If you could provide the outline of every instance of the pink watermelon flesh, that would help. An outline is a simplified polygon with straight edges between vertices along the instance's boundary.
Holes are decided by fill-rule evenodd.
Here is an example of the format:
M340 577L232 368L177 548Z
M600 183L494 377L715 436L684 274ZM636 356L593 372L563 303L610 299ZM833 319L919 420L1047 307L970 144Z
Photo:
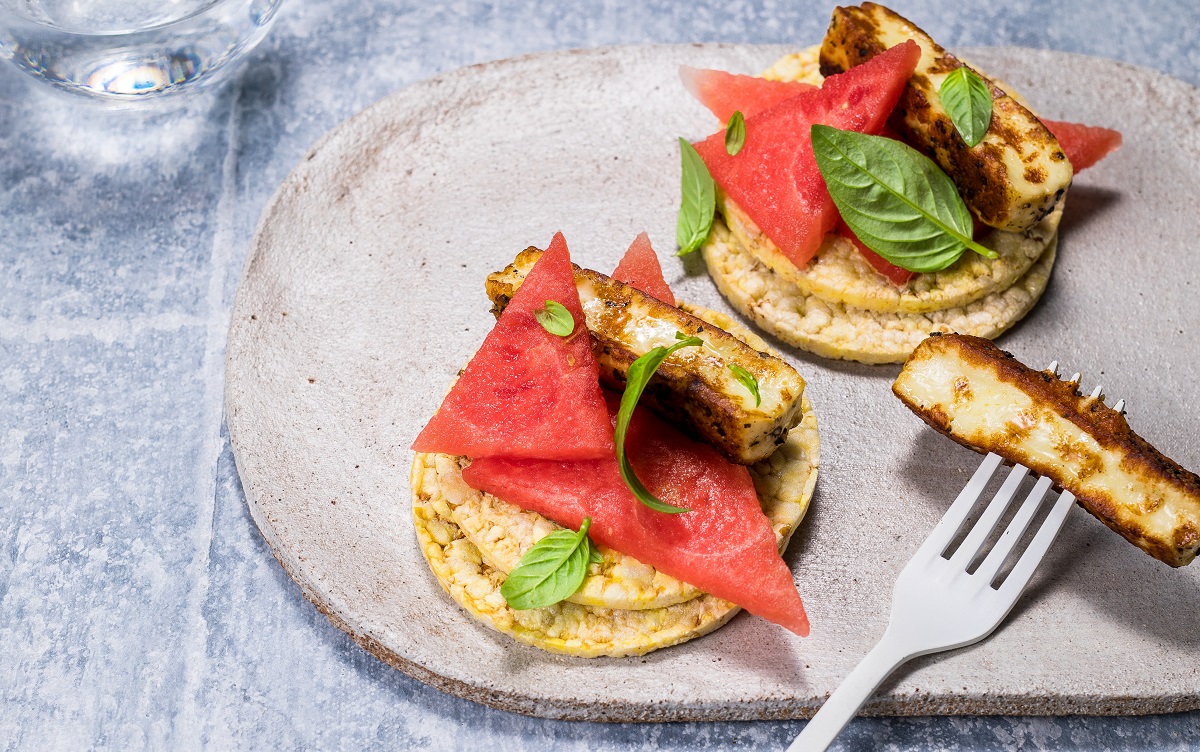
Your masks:
M413 443L413 450L466 456L576 460L614 457L613 433L573 275L568 248L560 232L533 267L496 324L428 424ZM534 316L550 299L563 305L575 319L575 331L567 338L549 333Z
M814 87L807 83L769 81L756 77L731 74L721 71L697 69L681 66L681 74L685 87L706 107L724 121L736 110L741 109L744 116L749 117ZM834 232L849 239L873 268L896 285L906 284L916 273L891 264L862 243L839 218ZM896 140L904 140L885 123L877 134Z
M808 83L772 81L757 77L733 74L717 70L699 69L681 65L680 76L686 89L722 122L727 122L734 112L740 110L744 117L748 118L800 93L817 89Z
M828 77L820 88L802 92L746 120L746 141L738 155L730 157L725 148L723 129L695 146L717 183L796 266L803 268L819 249L825 235L835 227L839 215L818 169L812 149L810 127L818 123L870 134L879 134L920 58L920 48L910 39L843 73Z
M1095 164L1121 145L1123 139L1119 132L1111 129L1067 122L1042 119L1041 122L1048 128L1058 141L1071 164L1074 172L1079 172Z
M671 306L676 306L676 301L672 292L666 282L657 256L651 244L647 233L643 232L637 236L626 252L613 273L612 278L625 283Z
M577 530L585 516L593 517L589 534L593 541L629 555L666 573L806 637L810 626L789 569L778 553L775 535L760 506L748 470L723 458L711 446L691 441L640 407L632 419L626 446L636 473L651 492L669 504L687 507L692 511L675 515L656 512L638 502L621 479L615 457L589 461L562 462L492 458L476 460L462 472L467 485L532 511ZM614 416L619 399L610 394L610 408Z

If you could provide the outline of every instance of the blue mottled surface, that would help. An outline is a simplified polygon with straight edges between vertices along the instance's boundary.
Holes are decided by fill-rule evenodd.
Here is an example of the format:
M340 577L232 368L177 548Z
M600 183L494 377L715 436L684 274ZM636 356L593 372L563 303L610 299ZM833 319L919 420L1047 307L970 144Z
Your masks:
M536 51L620 43L710 41L811 44L820 38L828 17L828 3L766 2L454 3L293 2L285 5L275 30L230 86L181 110L152 116L101 112L76 101L42 96L7 66L0 70L0 573L0 750L85 749L735 749L785 746L802 722L606 725L543 721L494 711L428 689L369 657L313 609L278 566L248 516L222 424L222 360L228 311L250 235L262 207L287 172L321 134L365 106L404 85L467 64ZM1076 3L1015 0L972 9L959 2L898 2L895 6L949 46L1005 44L1083 52L1138 63L1200 85L1200 8L1190 2ZM1159 750L1200 748L1200 713L1138 718L981 718L859 719L839 739L841 749L976 749Z

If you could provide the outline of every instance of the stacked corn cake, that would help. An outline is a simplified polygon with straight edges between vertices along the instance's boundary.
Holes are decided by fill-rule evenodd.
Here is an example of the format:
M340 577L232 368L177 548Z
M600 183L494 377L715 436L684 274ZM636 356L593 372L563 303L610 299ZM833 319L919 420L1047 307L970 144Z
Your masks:
M602 561L590 565L583 586L567 600L542 609L518 610L509 607L499 590L506 576L538 540L561 527L543 516L471 488L462 479L461 470L470 460L443 454L418 453L411 472L414 520L419 543L438 582L455 601L481 622L522 642L556 653L585 657L638 655L703 635L726 623L738 610L735 605L705 593L615 550L599 547ZM819 438L815 416L806 396L802 399L802 419L772 455L748 467L761 503L782 552L805 514L814 489L819 459ZM760 337L724 314L681 304L682 309L740 338L758 351L771 351Z
M782 341L825 357L873 363L902 362L930 332L954 332L988 338L996 337L1024 316L1044 292L1054 263L1062 204L1023 233L991 229L977 240L999 255L991 260L967 250L959 260L943 271L919 274L900 287L876 272L848 239L830 235L814 258L802 269L793 264L735 203L718 193L717 206L720 216L702 250L710 273L723 295L741 312ZM823 78L819 70L819 45L781 59L762 75L767 79L821 84Z

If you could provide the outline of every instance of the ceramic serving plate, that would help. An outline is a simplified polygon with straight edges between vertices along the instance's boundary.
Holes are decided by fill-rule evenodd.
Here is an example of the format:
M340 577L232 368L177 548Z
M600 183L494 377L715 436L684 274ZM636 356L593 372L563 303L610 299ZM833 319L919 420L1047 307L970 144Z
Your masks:
M293 170L263 214L234 306L228 348L226 398L231 439L250 511L281 564L320 611L379 659L442 690L503 709L549 717L613 721L808 717L882 634L897 574L977 466L980 458L926 428L889 393L898 368L828 361L780 346L807 381L822 431L822 467L813 506L787 555L814 626L807 640L745 613L711 636L640 658L587 660L548 655L477 624L441 591L417 547L411 520L408 446L492 324L484 276L561 229L578 264L609 271L637 232L648 230L678 298L729 312L698 259L671 257L679 187L678 136L698 139L717 129L715 120L683 91L675 72L680 63L753 74L789 50L774 47L695 45L615 48L539 55L463 69L395 93L334 130ZM1056 270L1041 304L999 342L1028 364L1060 363L1127 401L1132 427L1186 467L1200 468L1194 407L1200 400L1200 275L1196 274L1195 243L1200 234L1200 94L1163 74L1100 59L1044 51L984 48L962 51L973 62L1009 81L1047 117L1115 127L1125 135L1123 149L1079 177L1068 198ZM1200 707L1200 567L1173 570L1149 558L1078 509L1004 627L979 646L912 662L889 680L865 711L876 714L1109 714L1161 712Z

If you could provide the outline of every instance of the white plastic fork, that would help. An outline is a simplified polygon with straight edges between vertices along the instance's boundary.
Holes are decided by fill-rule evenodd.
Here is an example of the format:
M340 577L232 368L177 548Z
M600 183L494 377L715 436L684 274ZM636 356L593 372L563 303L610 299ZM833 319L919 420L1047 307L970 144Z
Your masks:
M992 634L1011 610L1070 514L1076 497L1064 490L1007 576L997 588L993 584L1009 556L1036 515L1052 483L1049 477L1040 477L997 542L974 572L968 571L1030 471L1020 464L1013 467L1004 483L951 557L944 554L969 516L1003 459L991 452L899 576L894 591L892 613L883 637L827 700L789 747L787 752L823 752L879 686L897 667L914 657L970 645ZM1097 385L1090 398L1100 398L1103 388ZM1048 370L1057 377L1059 365L1054 361ZM1125 405L1122 399L1114 407L1119 413ZM1070 381L1079 384L1080 374L1075 374Z

